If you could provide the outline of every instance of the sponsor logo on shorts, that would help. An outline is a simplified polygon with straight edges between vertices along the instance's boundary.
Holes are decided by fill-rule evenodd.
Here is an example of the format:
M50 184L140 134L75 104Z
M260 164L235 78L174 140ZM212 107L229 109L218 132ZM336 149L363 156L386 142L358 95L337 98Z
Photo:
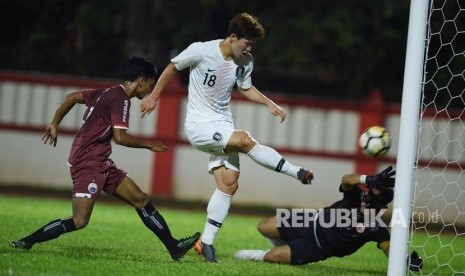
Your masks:
M223 135L218 132L217 132L213 135L213 139L218 142L222 141L223 137L221 136Z
M76 193L75 192L74 197L81 198L91 198L91 194L85 193Z
M88 185L88 191L93 194L94 193L98 192L97 191L97 184L95 183L91 183L89 184Z

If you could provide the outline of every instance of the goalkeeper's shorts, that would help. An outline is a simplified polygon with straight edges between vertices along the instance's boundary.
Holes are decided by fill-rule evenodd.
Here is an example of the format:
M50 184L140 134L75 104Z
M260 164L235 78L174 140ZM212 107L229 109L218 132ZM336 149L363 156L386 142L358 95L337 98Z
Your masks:
M290 246L291 252L291 265L301 265L316 262L327 259L329 256L319 247L317 242L313 233L314 226L312 225L316 222L310 222L308 227L286 227L284 226L278 227L281 239L285 241ZM288 219L289 225L292 225L292 215Z

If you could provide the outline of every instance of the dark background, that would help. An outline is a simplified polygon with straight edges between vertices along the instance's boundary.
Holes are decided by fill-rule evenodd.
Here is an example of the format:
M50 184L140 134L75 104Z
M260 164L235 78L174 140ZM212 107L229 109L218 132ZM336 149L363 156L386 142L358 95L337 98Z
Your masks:
M253 50L255 65L253 82L261 90L326 98L363 99L373 89L380 89L384 100L391 102L401 101L410 0L294 0L284 1L232 0L226 1L204 0L191 1L179 0L44 0L40 1L20 0L0 0L0 30L3 37L0 41L0 69L45 72L82 76L117 78L121 62L132 55L142 55L154 61L162 71L170 58L193 42L224 38L229 19L237 13L245 11L258 16L266 31L266 37L258 42ZM180 74L185 82L188 69Z

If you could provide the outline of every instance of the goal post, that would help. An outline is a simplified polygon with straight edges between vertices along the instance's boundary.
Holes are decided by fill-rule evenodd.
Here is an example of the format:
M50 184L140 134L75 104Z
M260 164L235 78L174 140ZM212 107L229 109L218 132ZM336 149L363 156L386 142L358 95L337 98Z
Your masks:
M423 73L425 50L425 44L427 20L429 1L425 0L412 0L410 6L407 44L400 120L399 140L396 167L396 185L393 203L391 237L388 266L388 276L398 276L406 274L406 266L407 246L410 222L411 210L410 202L414 180L413 174L417 144L417 137Z
M465 275L465 79L465 2L456 0L411 0L400 122L396 183L391 222L391 243L389 255L388 275L394 276L410 274L431 275ZM410 272L407 267L407 256L413 251L417 251L424 263L423 268L420 272Z

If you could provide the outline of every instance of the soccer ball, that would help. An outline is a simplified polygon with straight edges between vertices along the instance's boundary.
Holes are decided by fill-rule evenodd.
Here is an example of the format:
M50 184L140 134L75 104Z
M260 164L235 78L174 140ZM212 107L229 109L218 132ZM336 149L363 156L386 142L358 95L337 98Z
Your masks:
M362 133L359 138L359 145L363 153L368 156L373 157L381 157L385 155L389 151L391 144L391 138L389 133L384 127L378 126L371 126Z

